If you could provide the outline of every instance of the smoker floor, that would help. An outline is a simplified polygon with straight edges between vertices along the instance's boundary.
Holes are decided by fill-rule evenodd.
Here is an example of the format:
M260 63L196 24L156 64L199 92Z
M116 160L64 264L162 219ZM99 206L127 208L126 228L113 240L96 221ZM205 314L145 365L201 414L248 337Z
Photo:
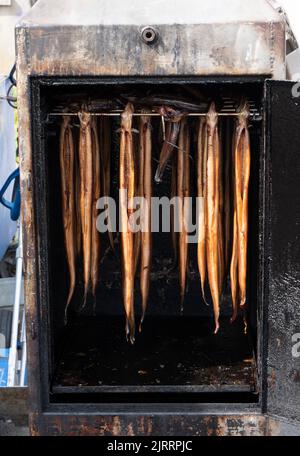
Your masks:
M134 347L126 342L124 334L124 319L115 318L95 319L85 318L68 327L63 351L52 386L53 393L92 393L99 392L106 393L119 392L194 392L253 392L255 388L255 378L251 350L247 338L244 334L242 321L231 326L226 320L222 322L220 333L214 337L210 319L196 318L148 318L145 323L142 334L138 335Z

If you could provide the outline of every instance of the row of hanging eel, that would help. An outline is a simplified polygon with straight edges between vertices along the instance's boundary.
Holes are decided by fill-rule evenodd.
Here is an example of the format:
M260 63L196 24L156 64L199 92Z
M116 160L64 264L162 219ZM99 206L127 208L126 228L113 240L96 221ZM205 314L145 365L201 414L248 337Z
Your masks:
M62 123L60 137L60 161L62 196L62 211L66 252L70 281L68 297L65 312L66 318L68 309L75 291L76 279L76 260L82 257L82 262L84 289L83 308L85 305L89 291L95 299L97 286L99 279L100 255L100 236L96 226L97 212L97 202L101 195L109 196L110 182L110 145L108 137L109 127L105 128L100 122L100 128L97 119L83 109L78 115L80 124L78 147L75 143L73 128L70 116L65 116ZM109 242L113 245L112 237Z
M83 109L78 115L80 122L78 154L77 155L70 116L65 116L62 123L60 138L60 158L62 197L62 206L66 254L69 273L69 290L66 308L66 314L75 291L76 279L76 260L82 256L84 290L83 305L84 307L89 291L95 297L99 277L100 255L100 235L97 229L97 202L101 195L108 197L110 192L111 162L110 126L107 119L100 119L100 129L95 118ZM121 117L120 164L119 177L120 189L127 192L120 192L121 236L121 252L123 297L126 316L126 335L133 344L135 337L134 288L135 272L140 258L140 284L142 299L142 312L141 325L145 316L149 292L151 261L151 212L152 180L151 165L152 159L151 126L150 117L146 115L140 118L139 168L140 166L139 179L135 170L135 156L132 126L133 105L129 103ZM132 213L131 199L136 196L136 184L138 180L138 196L145 198L146 206L143 210L143 229L140 235L140 241L135 252L135 236L129 225L129 220ZM108 216L109 239L112 249L114 244L109 217Z
M139 172L137 174L134 159L134 143L132 135L132 120L134 109L132 104L129 102L121 117L120 171L120 208L122 232L121 233L121 247L122 277L123 297L126 316L126 331L127 337L133 344L135 340L134 286L134 281L138 263L140 260L140 285L142 300L142 309L141 326L145 316L149 294L151 263L152 238L151 233L151 208L152 186L152 153L151 126L150 117L146 115L140 117L140 137L138 158ZM129 222L132 212L131 201L135 196L136 189L139 197L145 201L145 205L141 206L142 220L142 230L138 233L134 234L130 226ZM138 185L135 184L138 178Z
M248 105L245 101L240 107L235 127L233 141L230 136L230 123L227 124L224 150L222 130L214 103L212 103L206 117L202 117L199 124L197 152L198 242L198 263L203 299L206 303L205 286L208 277L215 319L215 333L219 331L220 304L225 278L228 272L230 259L230 251L232 247L230 270L231 288L233 307L232 323L237 318L238 307L245 308L246 300L247 278L248 211L248 200L251 158L248 122L250 113ZM185 298L188 258L187 233L183 220L187 220L187 213L190 209L183 199L189 196L190 186L190 161L189 157L190 141L190 134L184 113L167 108L161 108L160 112L164 117L167 123L166 135L155 179L159 184L169 161L172 160L171 198L178 195L182 200L179 210L180 233L175 232L174 210L171 211L171 227L175 261L178 261L181 307ZM233 222L231 227L231 207L233 207ZM230 169L232 168L232 186L230 180Z
M198 250L198 262L203 298L206 302L205 289L206 277L207 275L213 304L215 320L215 333L219 331L220 303L225 277L228 271L230 246L232 241L232 252L230 268L230 277L233 309L232 322L236 320L239 306L242 310L246 306L247 272L248 216L248 200L251 156L250 149L250 140L248 126L249 108L246 102L242 104L235 124L233 141L231 142L229 125L227 125L224 151L221 144L223 137L220 133L218 118L214 103L212 103L207 116L200 120L198 140L197 179L197 193L199 200L198 221L199 227ZM231 204L233 208L232 236L230 232ZM230 164L232 164L232 188L230 184ZM225 153L225 164L223 164L223 150ZM231 188L233 196L231 200Z
M215 333L219 328L220 304L225 278L230 270L233 311L232 322L236 319L239 307L245 308L246 300L248 219L248 196L250 172L250 143L248 127L249 109L246 103L241 106L234 130L233 140L231 140L229 123L224 137L215 106L212 102L207 116L200 119L197 140L197 159L196 164L198 208L198 262L203 299L207 303L206 286L208 281L215 318ZM100 254L100 236L96 228L97 202L101 195L109 196L111 173L111 159L110 124L108 119L101 118L98 126L97 119L83 109L79 114L80 126L78 150L74 141L70 116L64 117L61 128L60 147L61 184L65 242L70 281L66 312L73 297L76 281L76 260L82 258L84 289L84 306L89 292L95 297L99 276ZM121 116L119 177L120 201L122 287L126 321L126 335L133 344L135 339L134 285L136 273L140 264L139 278L142 301L142 313L140 329L145 316L149 294L152 252L151 217L152 175L152 132L151 119L146 112L140 117L138 154L136 151L133 124L134 106L129 102ZM155 181L160 183L169 160L172 164L171 197L178 196L181 202L178 213L171 209L171 227L175 258L175 263L178 267L181 308L186 295L189 258L187 220L191 210L189 199L191 193L190 170L191 129L185 113L163 105L159 110L166 123L166 130ZM146 204L142 209L143 229L136 235L130 227L130 218L134 211L130 201L136 196L143 197ZM110 245L114 249L114 239L109 228ZM174 231L176 222L180 228L179 232Z

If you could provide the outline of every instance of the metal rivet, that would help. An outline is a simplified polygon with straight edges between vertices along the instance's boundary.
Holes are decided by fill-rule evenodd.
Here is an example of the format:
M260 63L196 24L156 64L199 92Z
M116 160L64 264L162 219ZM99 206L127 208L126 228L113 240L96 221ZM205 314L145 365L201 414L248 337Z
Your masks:
M144 28L143 28L141 32L141 36L143 41L147 44L152 44L156 42L158 37L158 32L152 27L148 26Z

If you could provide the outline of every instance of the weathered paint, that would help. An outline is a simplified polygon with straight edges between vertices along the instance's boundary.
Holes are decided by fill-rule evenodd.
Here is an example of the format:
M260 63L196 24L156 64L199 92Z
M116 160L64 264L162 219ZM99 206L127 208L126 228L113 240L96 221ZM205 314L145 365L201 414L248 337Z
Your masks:
M281 22L269 24L251 24L247 23L217 24L213 26L207 24L184 26L186 25L163 25L156 27L159 35L157 42L152 45L145 44L141 38L141 31L145 24L141 24L140 28L130 25L120 27L116 26L66 27L53 26L49 28L36 27L27 29L27 38L30 51L29 68L31 74L71 76L81 75L158 76L177 76L192 75L196 76L223 75L272 75L279 80L285 78L285 31Z
M41 407L40 384L39 380L40 374L38 332L38 323L39 321L37 297L37 270L35 250L35 242L34 197L33 178L32 174L31 129L30 89L27 60L24 51L26 48L26 30L19 30L17 33L17 66L18 88L19 143L20 163L20 179L22 199L22 220L24 228L24 258L26 317L27 327L28 357L28 376L30 385L28 401L32 412L37 412Z
M65 414L57 416L45 414L42 425L38 416L31 416L30 426L32 436L48 435L53 436L134 436L138 437L147 436L159 436L170 437L179 436L183 437L196 436L230 436L234 437L241 436L300 436L300 429L298 423L289 423L278 418L271 418L257 414L249 415L186 415L180 414L173 416L153 414L149 415L105 416L71 415Z
M104 417L98 416L92 418L88 416L74 416L62 415L58 417L47 415L44 421L44 427L40 428L35 426L34 420L31 421L31 430L32 434L37 436L43 434L54 436L66 435L71 436L169 436L243 436L261 436L266 434L266 421L264 417L260 416L201 416L192 416L178 414L177 416L154 415L150 416L145 415L141 416L108 416Z

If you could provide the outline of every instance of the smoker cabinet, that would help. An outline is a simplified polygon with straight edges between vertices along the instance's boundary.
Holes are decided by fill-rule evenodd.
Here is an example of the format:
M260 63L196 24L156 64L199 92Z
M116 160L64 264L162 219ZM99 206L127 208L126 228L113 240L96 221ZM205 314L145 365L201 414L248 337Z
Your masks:
M30 423L31 435L282 435L300 431L300 366L296 347L300 313L300 244L299 240L300 206L298 187L300 177L299 138L300 108L295 85L285 80L285 25L267 1L242 2L238 0L186 1L183 8L181 1L149 2L141 8L138 2L123 3L116 0L75 0L63 2L40 0L16 28L20 133L22 212L25 235L25 259ZM205 315L199 315L192 289L184 318L178 316L171 305L172 297L168 288L165 308L160 305L159 294L154 295L149 320L150 333L145 332L144 343L130 349L110 334L120 334L118 294L106 293L110 311L100 310L96 317L91 314L73 316L70 323L64 326L64 307L67 280L63 244L58 177L58 122L51 117L54 102L62 104L66 97L89 99L102 94L108 99L125 91L141 95L150 89L181 90L219 95L228 92L248 96L252 101L258 120L251 128L252 158L249 215L251 222L249 256L249 295L251 344L237 331L227 326L219 336L213 337ZM117 379L114 371L120 371L120 362L127 356L135 367L138 377L129 379L123 371ZM144 366L139 362L144 356L153 372L159 367L165 370L148 381L141 380ZM146 26L154 30L155 41L146 43L143 34ZM175 368L166 367L170 358L175 359ZM214 361L202 361L209 354Z

